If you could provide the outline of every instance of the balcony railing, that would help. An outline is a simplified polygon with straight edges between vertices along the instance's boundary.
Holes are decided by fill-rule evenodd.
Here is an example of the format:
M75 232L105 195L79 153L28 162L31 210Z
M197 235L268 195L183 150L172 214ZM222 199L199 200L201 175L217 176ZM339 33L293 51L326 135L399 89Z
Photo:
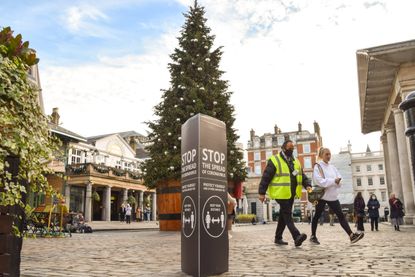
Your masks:
M112 177L126 179L141 180L141 175L137 172L111 167L104 165L100 164L86 163L76 164L67 165L66 170L66 175L71 176L92 175Z

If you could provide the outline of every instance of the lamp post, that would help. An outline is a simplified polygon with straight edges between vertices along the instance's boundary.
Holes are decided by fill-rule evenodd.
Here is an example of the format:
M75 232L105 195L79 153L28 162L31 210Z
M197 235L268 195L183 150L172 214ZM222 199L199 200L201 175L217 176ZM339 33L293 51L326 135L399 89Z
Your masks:
M411 153L412 171L414 178L414 182L415 180L415 91L411 93L406 97L406 98L398 107L404 112L406 120L407 125L407 129L405 131L405 135L409 138Z

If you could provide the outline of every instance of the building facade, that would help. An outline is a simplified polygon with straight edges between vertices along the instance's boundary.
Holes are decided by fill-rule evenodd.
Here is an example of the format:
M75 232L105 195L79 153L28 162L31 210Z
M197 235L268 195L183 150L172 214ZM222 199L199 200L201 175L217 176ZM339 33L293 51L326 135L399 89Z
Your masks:
M313 169L313 165L316 161L318 149L322 144L322 139L320 133L320 128L318 123L314 121L314 133L302 129L302 124L299 122L297 131L283 132L276 124L274 127L274 133L266 133L261 136L256 136L253 129L250 133L250 139L247 146L248 168L248 180L244 183L247 200L247 212L257 215L258 220L263 221L267 221L272 220L272 215L278 211L278 205L274 200L264 204L258 201L258 186L263 172L266 166L268 159L273 155L278 154L284 141L288 139L293 140L295 148L294 156L298 158L306 175L311 178ZM295 209L303 215L306 213L307 201L305 189L301 198L295 202Z
M131 201L133 210L140 208L140 218L144 220L144 212L149 212L152 220L156 220L156 194L154 190L148 190L142 180L139 168L140 163L146 158L143 143L143 136L133 131L103 135L85 138L60 126L58 109L54 108L49 125L51 131L62 143L60 151L64 155L58 155L50 162L49 167L54 173L47 176L49 182L55 190L65 196L65 203L70 211L83 213L86 221L108 221L120 219L121 205ZM49 204L51 200L40 195L31 199L36 206Z
M409 140L405 135L406 123L403 112L398 107L408 94L415 91L415 40L358 50L356 54L359 86L359 93L361 117L361 129L363 134L380 131L385 160L386 181L388 185L388 191L393 193L404 202L405 214L404 220L408 224L414 224L415 209L414 196L414 182L410 155Z
M387 185L385 170L384 156L382 151L371 152L369 148L366 152L360 153L351 153L351 163L353 178L353 189L355 193L361 192L366 204L373 193L375 194L380 204L379 214L382 218L385 213L385 208L389 209L388 197L389 193Z

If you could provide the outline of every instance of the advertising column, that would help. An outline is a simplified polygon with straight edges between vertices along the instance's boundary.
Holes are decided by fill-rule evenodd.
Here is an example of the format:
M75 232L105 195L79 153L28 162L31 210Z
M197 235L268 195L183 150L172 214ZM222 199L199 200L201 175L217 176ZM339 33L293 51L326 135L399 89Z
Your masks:
M226 167L227 159L226 125L221 121L205 115L197 114L182 125L182 142L181 146L182 162L182 171L181 182L182 186L181 235L181 261L182 271L193 276L203 276L220 274L228 271L229 245L226 226L227 218L227 171Z

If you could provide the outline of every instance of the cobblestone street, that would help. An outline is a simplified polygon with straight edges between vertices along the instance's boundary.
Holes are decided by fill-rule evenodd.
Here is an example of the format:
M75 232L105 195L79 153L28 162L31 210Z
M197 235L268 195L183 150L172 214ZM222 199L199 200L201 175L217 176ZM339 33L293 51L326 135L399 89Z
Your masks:
M352 245L339 224L318 226L317 235L322 245L313 245L307 239L300 248L295 248L287 228L283 238L289 242L289 246L275 246L272 239L277 224L234 226L230 246L229 272L219 276L415 276L415 227L403 226L401 232L393 231L390 225L380 224L380 232L371 232L368 223L365 227L367 231L364 239ZM162 276L188 276L181 272L180 239L180 232L164 232L140 230L141 231L129 231L95 232L91 234L74 234L72 238L26 239L23 245L21 270L22 276ZM310 232L310 224L297 224L298 228L309 236Z

